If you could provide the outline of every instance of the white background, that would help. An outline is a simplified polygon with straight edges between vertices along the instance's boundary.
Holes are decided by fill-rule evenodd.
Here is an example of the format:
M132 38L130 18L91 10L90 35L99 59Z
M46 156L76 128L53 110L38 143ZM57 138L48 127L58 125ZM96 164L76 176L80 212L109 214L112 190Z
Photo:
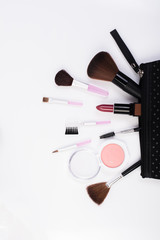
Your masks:
M0 95L0 240L58 240L67 239L86 240L90 239L94 240L101 239L118 240L150 239L159 240L160 192L160 181L141 178L139 168L113 186L107 198L102 205L98 206L89 198L86 192L86 186L93 183L110 179L110 174L103 171L92 181L84 182L75 181L68 172L68 160L73 151L52 155L52 151L59 146L63 146L89 137L93 140L89 147L98 152L102 142L97 138L100 134L114 130L116 131L137 126L138 122L136 117L116 115L98 112L95 107L101 103L108 103L119 102L128 103L136 100L111 83L92 80L87 77L86 69L91 58L100 51L108 51L116 62L120 70L138 82L138 77L129 66L109 33L112 29L116 28L132 52L138 63L160 59L160 33L159 29L160 17L159 13L160 5L159 0L138 0L132 1L128 0L83 0L79 1L71 0L0 0L0 78L1 82ZM110 94L107 99L70 87L57 87L54 82L55 73L63 67L76 79L95 84L107 89ZM79 136L64 136L65 121L70 120L112 120L111 126L81 128ZM138 133L119 137L118 138L127 144L130 156L130 163L139 160L140 154ZM75 99L85 102L83 108L46 104L41 102L44 96L51 96L56 98Z

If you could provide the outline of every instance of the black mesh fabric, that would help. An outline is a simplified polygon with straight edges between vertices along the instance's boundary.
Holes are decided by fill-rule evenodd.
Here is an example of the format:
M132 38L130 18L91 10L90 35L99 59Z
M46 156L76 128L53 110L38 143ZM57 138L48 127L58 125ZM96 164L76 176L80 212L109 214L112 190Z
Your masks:
M141 64L140 68L144 71L144 75L141 79L140 83L142 99L141 98L142 106L142 115L139 120L140 120L141 129L140 133L141 153L142 164L141 169L141 173L142 177L148 177L153 178L160 179L160 61L150 62L152 63Z

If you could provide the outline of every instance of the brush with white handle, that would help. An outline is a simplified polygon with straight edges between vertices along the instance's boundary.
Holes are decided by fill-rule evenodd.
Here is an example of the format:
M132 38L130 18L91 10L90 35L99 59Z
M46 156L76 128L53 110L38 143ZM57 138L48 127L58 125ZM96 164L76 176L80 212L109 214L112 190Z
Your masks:
M111 123L111 121L107 120L105 121L93 121L83 122L79 121L72 123L68 123L66 126L65 134L67 135L68 134L78 134L78 127L83 126L87 126L85 127L100 125L98 126L102 125L106 125Z
M91 143L91 139L87 139L89 140L85 140L81 142L79 142L75 144L71 145L61 148L58 149L53 151L52 153L55 153L69 150L74 149L78 147L84 146L85 145Z
M89 126L102 125L111 123L111 121L94 121L92 122L79 122L79 126Z
M109 95L108 91L105 90L93 85L81 82L74 79L64 70L62 70L58 72L55 77L55 83L59 86L73 86L81 88L87 90L87 91L95 93L105 97Z
M78 106L82 106L83 104L84 103L80 102L69 100L56 99L51 97L43 97L43 102L45 102L51 104L56 104L71 105Z

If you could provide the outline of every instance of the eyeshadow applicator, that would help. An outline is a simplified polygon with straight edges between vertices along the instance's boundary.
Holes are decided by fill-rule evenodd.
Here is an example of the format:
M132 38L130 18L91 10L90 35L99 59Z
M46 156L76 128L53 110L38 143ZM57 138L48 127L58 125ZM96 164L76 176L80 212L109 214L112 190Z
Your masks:
M118 114L125 114L135 116L141 116L141 104L139 103L122 104L119 104L115 103L117 104L112 105L114 104L104 104L96 106L97 110L104 112L110 112Z
M62 70L58 72L55 77L55 83L59 86L74 86L87 90L87 91L95 93L105 97L109 95L108 91L105 90L93 85L84 83L76 80L71 77L65 70Z
M119 70L109 53L105 52L99 52L98 54L94 56L94 57L89 64L87 71L89 77L93 78L93 79L109 81L112 82L123 90L131 95L140 99L141 98L141 94L139 85L137 84L131 79L120 71Z

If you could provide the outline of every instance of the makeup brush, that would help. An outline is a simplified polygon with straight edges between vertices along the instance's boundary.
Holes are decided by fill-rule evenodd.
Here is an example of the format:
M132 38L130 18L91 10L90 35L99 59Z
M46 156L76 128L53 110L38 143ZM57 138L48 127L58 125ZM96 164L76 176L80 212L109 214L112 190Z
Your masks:
M46 103L54 104L54 103L58 104L71 105L78 106L82 106L83 104L84 103L75 101L67 100L57 99L50 97L43 97L42 101Z
M117 177L112 180L109 182L103 182L94 184L87 187L87 191L90 197L93 201L99 205L102 203L108 194L111 187L111 186L123 177L124 177L131 172L137 168L141 165L141 160L139 160L124 171Z
M112 122L110 121L94 121L90 122L82 122L68 123L66 129L65 133L66 135L69 134L78 134L78 127L84 126L88 127L89 126L104 125L109 124Z
M117 114L125 114L135 116L141 116L141 104L139 103L122 104L119 104L115 103L117 104L112 105L114 104L103 104L96 106L97 110L104 112L111 112Z
M136 127L138 128L134 128L125 130L118 132L111 132L101 135L100 138L101 139L112 137L119 134L126 134L130 133L139 132L140 128L141 127Z
M78 147L80 147L87 144L91 143L91 139L87 140L84 141L80 142L79 142L75 144L70 145L66 147L60 148L56 150L55 150L51 153L55 153L69 150L74 149Z
M62 70L58 72L55 77L55 83L59 86L74 86L87 90L87 91L95 93L105 97L109 95L108 91L104 90L93 85L84 83L76 80L71 77L65 70Z
M137 84L131 79L127 76L121 72L119 70L109 53L105 52L99 52L98 54L94 56L89 65L87 70L88 76L94 79L103 80L112 82L122 89L126 92L135 97L140 98L141 98L141 94L139 85Z

